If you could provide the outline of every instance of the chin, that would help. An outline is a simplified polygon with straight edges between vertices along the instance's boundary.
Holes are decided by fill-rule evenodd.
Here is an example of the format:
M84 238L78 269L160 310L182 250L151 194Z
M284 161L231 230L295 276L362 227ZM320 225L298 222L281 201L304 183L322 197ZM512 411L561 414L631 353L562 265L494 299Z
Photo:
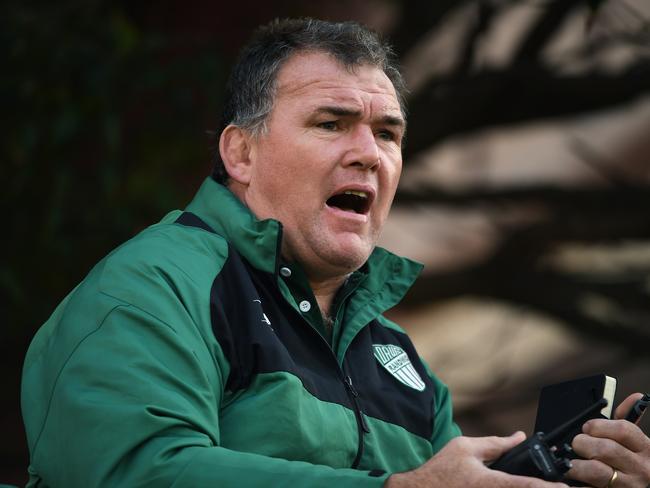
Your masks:
M367 260L371 253L373 248L368 246L355 246L353 247L347 247L337 250L339 252L331 253L327 260L332 266L340 269L345 273L353 272L360 268Z

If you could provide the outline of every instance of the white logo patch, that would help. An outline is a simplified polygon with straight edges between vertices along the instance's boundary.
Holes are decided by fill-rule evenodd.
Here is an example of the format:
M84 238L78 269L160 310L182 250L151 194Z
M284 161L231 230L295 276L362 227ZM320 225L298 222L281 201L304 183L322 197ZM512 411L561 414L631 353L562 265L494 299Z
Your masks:
M374 355L378 362L392 375L402 383L418 391L423 391L426 386L412 364L406 352L398 346L392 345L383 345L373 344Z

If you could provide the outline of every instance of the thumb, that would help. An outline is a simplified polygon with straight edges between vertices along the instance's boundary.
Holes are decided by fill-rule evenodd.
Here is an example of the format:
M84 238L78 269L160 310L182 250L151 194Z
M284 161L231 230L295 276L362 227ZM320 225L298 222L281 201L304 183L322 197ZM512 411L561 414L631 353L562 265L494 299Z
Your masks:
M620 403L616 409L613 417L616 419L624 419L625 417L633 406L636 401L643 397L643 394L639 393L635 393L630 395L624 400Z
M488 462L496 459L506 452L522 442L526 439L526 435L523 432L519 431L507 437L499 437L495 436L487 437L475 438L472 448L473 454L483 462Z

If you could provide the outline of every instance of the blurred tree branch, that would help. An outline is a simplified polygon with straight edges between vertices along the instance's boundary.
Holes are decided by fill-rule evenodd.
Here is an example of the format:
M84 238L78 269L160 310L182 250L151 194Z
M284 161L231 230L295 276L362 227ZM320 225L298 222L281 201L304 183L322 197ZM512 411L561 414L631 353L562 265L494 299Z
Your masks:
M611 107L648 93L650 85L650 64L645 61L628 68L623 74L611 75L594 73L575 77L559 76L543 66L531 65L510 68L500 71L484 71L462 79L432 80L417 98L410 101L411 111L408 138L405 154L406 159L438 142L453 136L488 127L525 122L546 118L576 115Z
M495 21L516 2L498 2L482 1L462 2L477 5L478 12L474 18L467 21L476 24L468 32L463 44L458 46L459 64L453 73L432 78L409 102L411 108L408 141L405 151L405 159L447 138L484 128L531 121L552 117L563 117L591 112L614 106L648 93L650 85L650 61L646 54L621 72L606 73L594 68L579 74L564 75L544 61L542 54L558 33L567 17L585 6L585 0L552 0L544 3L543 12L528 30L514 50L510 63L501 69L491 67L473 68L480 39ZM633 43L638 40L647 39L647 32L643 30L636 32L620 32L615 36L589 44L585 36L585 44L592 47L582 55L587 56L615 42ZM403 28L411 27L404 23Z
M572 330L622 345L635 354L646 355L650 332L650 298L648 284L650 265L635 271L624 270L615 275L598 273L578 274L547 265L546 258L566 243L613 244L630 241L650 241L650 213L640 210L650 208L650 188L630 184L623 188L579 189L571 190L543 187L493 191L474 191L464 194L451 194L430 188L413 193L401 191L398 197L399 205L434 203L460 208L501 208L543 204L546 210L544 219L521 228L503 229L504 238L495 251L479 264L450 272L426 274L409 295L409 304L414 305L464 295L475 295L527 306L560 319Z
M396 198L397 204L483 211L487 214L501 208L541 208L543 216L525 224L501 227L501 239L494 251L480 262L456 270L427 274L416 286L409 299L413 305L468 294L492 298L532 308L560 319L572 330L619 344L639 355L646 354L645 346L650 339L650 267L622 271L615 275L602 275L597 272L578 274L548 265L548 258L559 248L569 243L617 245L630 239L650 243L650 187L647 182L617 168L581 140L568 141L569 149L610 184L598 188L535 186L484 189L479 186L464 192L448 192L433 183L418 182L417 190L400 189ZM605 16L616 14L616 0L553 0L539 3L539 14L513 47L509 62L502 66L479 65L477 61L482 38L499 22L500 17L522 2L485 1L459 2L456 8L472 4L475 8L466 19L472 24L452 55L458 61L450 72L435 75L412 97L406 158L408 173L414 155L452 137L487 128L525 123L550 118L561 119L610 108L647 94L650 86L650 59L641 39L647 39L646 21L638 21L636 30L621 29L610 35L589 39L585 29L583 43L570 54L576 59L590 59L614 45L623 44L637 48L638 52L625 67L614 71L586 65L570 74L564 73L545 58L546 51L560 34L568 19L583 14L588 28ZM437 15L450 13L447 4ZM412 29L412 25L404 23L402 30ZM410 18L425 14L410 12Z

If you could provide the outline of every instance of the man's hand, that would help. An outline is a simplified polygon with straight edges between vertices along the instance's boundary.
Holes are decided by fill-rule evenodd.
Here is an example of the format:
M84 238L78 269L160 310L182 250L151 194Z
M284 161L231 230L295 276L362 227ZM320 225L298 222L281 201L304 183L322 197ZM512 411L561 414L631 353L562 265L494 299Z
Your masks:
M563 483L551 483L535 478L516 476L489 469L485 463L496 459L513 447L526 439L523 432L518 432L509 437L483 437L479 438L459 437L452 440L437 454L417 469L407 472L394 474L389 478L384 488L418 488L422 487L437 488L560 488L569 488Z
M591 486L598 488L605 488L613 477L614 469L618 470L616 480L611 483L610 488L645 488L650 486L650 438L644 434L638 426L630 422L623 420L635 401L642 397L641 393L636 393L625 399L617 408L614 415L615 420L596 419L586 422L583 428L583 433L574 438L572 446L576 453L585 460L573 460L573 468L567 473L568 477L587 483Z

